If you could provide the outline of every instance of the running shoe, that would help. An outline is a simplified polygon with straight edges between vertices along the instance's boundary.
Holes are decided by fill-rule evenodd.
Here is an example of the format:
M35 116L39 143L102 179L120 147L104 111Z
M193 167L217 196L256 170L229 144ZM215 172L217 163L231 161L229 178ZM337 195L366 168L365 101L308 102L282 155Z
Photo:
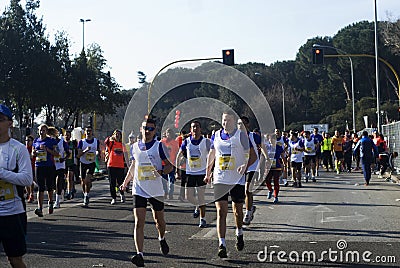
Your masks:
M113 200L109 203L112 205L113 205L117 202L116 201L115 199L111 199Z
M301 188L302 186L301 182L298 182L298 187Z
M36 208L34 212L38 217L43 217L43 214L42 209L38 208Z
M225 258L229 257L227 255L226 247L222 245L220 245L218 251L218 256L221 258Z
M236 236L236 248L238 251L242 251L244 247L244 243L243 234L241 235Z
M199 225L200 228L206 228L207 226L206 220L205 219L201 219Z
M279 202L278 197L275 197L273 201L274 205L275 204Z
M126 199L125 195L121 195L121 203L123 203L127 200Z
M293 187L298 187L298 186L297 182L294 182L292 186Z
M251 215L246 215L243 220L243 225L250 225L251 221Z
M53 202L49 202L48 212L49 214L53 214L54 210L54 206Z
M165 239L164 237L164 239L160 241L160 250L163 255L167 255L169 252L169 247Z
M137 266L138 267L144 267L144 260L142 255L140 254L134 254L131 258L131 262Z
M284 184L285 187L288 187L289 186L289 182L287 180Z
M316 182L316 179L313 175L312 180L312 182Z
M267 197L267 199L271 199L272 197L273 191L269 191Z
M193 214L193 218L198 218L200 214L200 211L197 209L195 209Z
M86 196L84 196L83 204L86 208L88 206L89 202L89 198L86 194Z
M55 202L54 207L54 209L56 209L60 208L60 202Z

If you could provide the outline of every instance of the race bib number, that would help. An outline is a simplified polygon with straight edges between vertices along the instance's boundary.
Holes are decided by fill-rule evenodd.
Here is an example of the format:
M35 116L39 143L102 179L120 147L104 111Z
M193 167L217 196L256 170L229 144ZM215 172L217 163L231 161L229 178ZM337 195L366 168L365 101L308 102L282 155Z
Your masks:
M54 156L54 160L56 163L60 163L61 156Z
M86 159L86 161L90 162L94 162L95 160L95 153L93 152L87 152L85 157Z
M307 146L306 151L310 153L311 152L314 150L310 147L308 147Z
M225 170L234 170L235 166L235 158L233 156L229 155L223 155L219 157L219 166L220 170L224 171Z
M36 158L36 162L46 162L47 160L47 151L42 150L38 150L37 153Z
M276 168L276 159L272 159L271 164L271 168Z
M146 163L139 166L138 167L138 179L139 181L148 180L154 180L157 178L154 173L156 170L153 165L149 163L147 165Z
M191 156L189 159L189 164L190 168L201 168L201 161L200 157L196 156Z
M13 186L11 183L0 180L0 201L11 200L9 199L14 199L15 195L14 194Z

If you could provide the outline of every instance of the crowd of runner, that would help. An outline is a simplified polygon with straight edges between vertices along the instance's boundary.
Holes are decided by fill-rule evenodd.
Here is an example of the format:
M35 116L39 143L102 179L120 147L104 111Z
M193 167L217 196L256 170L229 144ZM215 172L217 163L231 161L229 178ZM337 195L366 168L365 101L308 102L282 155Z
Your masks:
M110 189L110 205L116 205L118 193L121 203L126 202L125 193L131 184L134 203L134 216L135 220L134 235L136 252L130 260L138 267L144 266L143 250L144 244L144 229L147 203L150 203L160 242L160 250L165 256L170 251L165 236L166 224L164 214L164 201L176 199L194 205L193 217L199 219L199 228L207 228L205 192L208 184L212 184L213 200L217 211L218 257L227 258L227 250L225 240L229 196L232 203L232 208L236 230L236 250L241 251L244 247L243 225L250 225L254 217L256 208L253 198L253 190L256 182L268 188L267 199L273 199L273 204L279 204L279 188L290 186L300 188L306 183L317 183L320 168L324 168L326 172L359 172L363 170L366 185L368 186L372 171L376 171L382 176L398 153L389 153L384 137L376 131L371 138L365 131L361 137L346 131L343 135L336 130L333 137L323 131L320 135L319 130L297 132L293 130L288 132L277 129L271 134L263 134L257 129L250 131L250 120L245 115L237 119L234 114L226 112L222 114L221 129L204 137L200 121L195 120L191 121L189 134L182 132L175 138L173 129L167 128L160 139L156 135L157 127L154 119L146 118L141 124L139 137L129 134L129 144L122 143L122 131L116 130L105 141L105 161L107 166ZM43 124L38 127L38 137L26 136L26 148L28 152L33 180L22 184L25 188L25 197L29 203L37 202L37 207L34 212L38 217L43 217L44 192L47 192L48 214L52 214L66 200L77 198L76 184L81 183L82 203L85 208L90 205L90 194L96 163L96 158L100 156L100 141L94 137L93 129L89 126L85 128L84 138L78 141L72 139L71 130L59 131L55 128ZM180 193L175 193L176 180L180 181ZM35 183L37 187L37 195L35 196Z

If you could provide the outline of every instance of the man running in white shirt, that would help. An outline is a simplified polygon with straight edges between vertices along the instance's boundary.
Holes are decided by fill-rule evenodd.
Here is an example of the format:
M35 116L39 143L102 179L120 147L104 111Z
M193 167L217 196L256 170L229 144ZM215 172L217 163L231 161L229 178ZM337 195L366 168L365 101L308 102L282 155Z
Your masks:
M222 123L223 129L216 131L211 140L211 149L207 159L207 167L205 179L207 183L211 183L211 174L213 174L214 184L214 196L217 213L217 230L219 241L218 257L223 258L227 258L227 254L225 238L226 232L226 221L228 210L228 197L230 194L232 201L232 207L235 219L236 227L236 250L241 251L244 247L244 243L242 226L243 222L243 204L245 200L245 177L244 175L248 168L256 159L256 155L245 132L241 131L236 128L236 121L235 115L229 112L222 113ZM249 153L249 160L247 161L246 153ZM215 163L214 171L211 170Z
M186 174L187 178L186 193L186 199L197 207L199 207L200 213L200 220L199 227L203 228L207 227L205 215L206 214L205 191L206 183L203 181L206 173L207 156L210 150L211 145L210 140L202 136L201 131L201 125L199 121L193 121L190 126L191 135L184 140L178 153L176 166L179 166L178 162L185 154L186 158ZM197 198L195 198L195 189L197 192Z
M141 129L142 139L132 145L132 161L125 179L120 189L124 191L132 179L133 180L132 193L134 201L134 214L135 220L134 235L134 239L137 252L131 257L131 262L139 267L144 267L143 251L144 247L144 229L146 214L147 203L151 203L153 216L158 233L158 238L160 242L160 249L163 255L169 254L169 247L164 237L165 234L166 224L164 217L164 193L162 181L162 175L170 173L174 169L166 156L161 142L154 139L156 131L156 125L154 120L149 118L142 122ZM165 164L163 169L162 160Z

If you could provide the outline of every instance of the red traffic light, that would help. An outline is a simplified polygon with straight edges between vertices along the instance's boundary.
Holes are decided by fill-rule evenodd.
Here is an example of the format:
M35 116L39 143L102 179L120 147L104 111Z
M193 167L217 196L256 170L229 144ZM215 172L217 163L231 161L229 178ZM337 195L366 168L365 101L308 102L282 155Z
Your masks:
M320 48L313 48L312 51L312 63L315 64L323 64L324 62L324 50Z
M233 66L234 64L234 50L232 49L228 49L226 50L222 50L223 54L222 52L223 60L223 64L230 66Z

